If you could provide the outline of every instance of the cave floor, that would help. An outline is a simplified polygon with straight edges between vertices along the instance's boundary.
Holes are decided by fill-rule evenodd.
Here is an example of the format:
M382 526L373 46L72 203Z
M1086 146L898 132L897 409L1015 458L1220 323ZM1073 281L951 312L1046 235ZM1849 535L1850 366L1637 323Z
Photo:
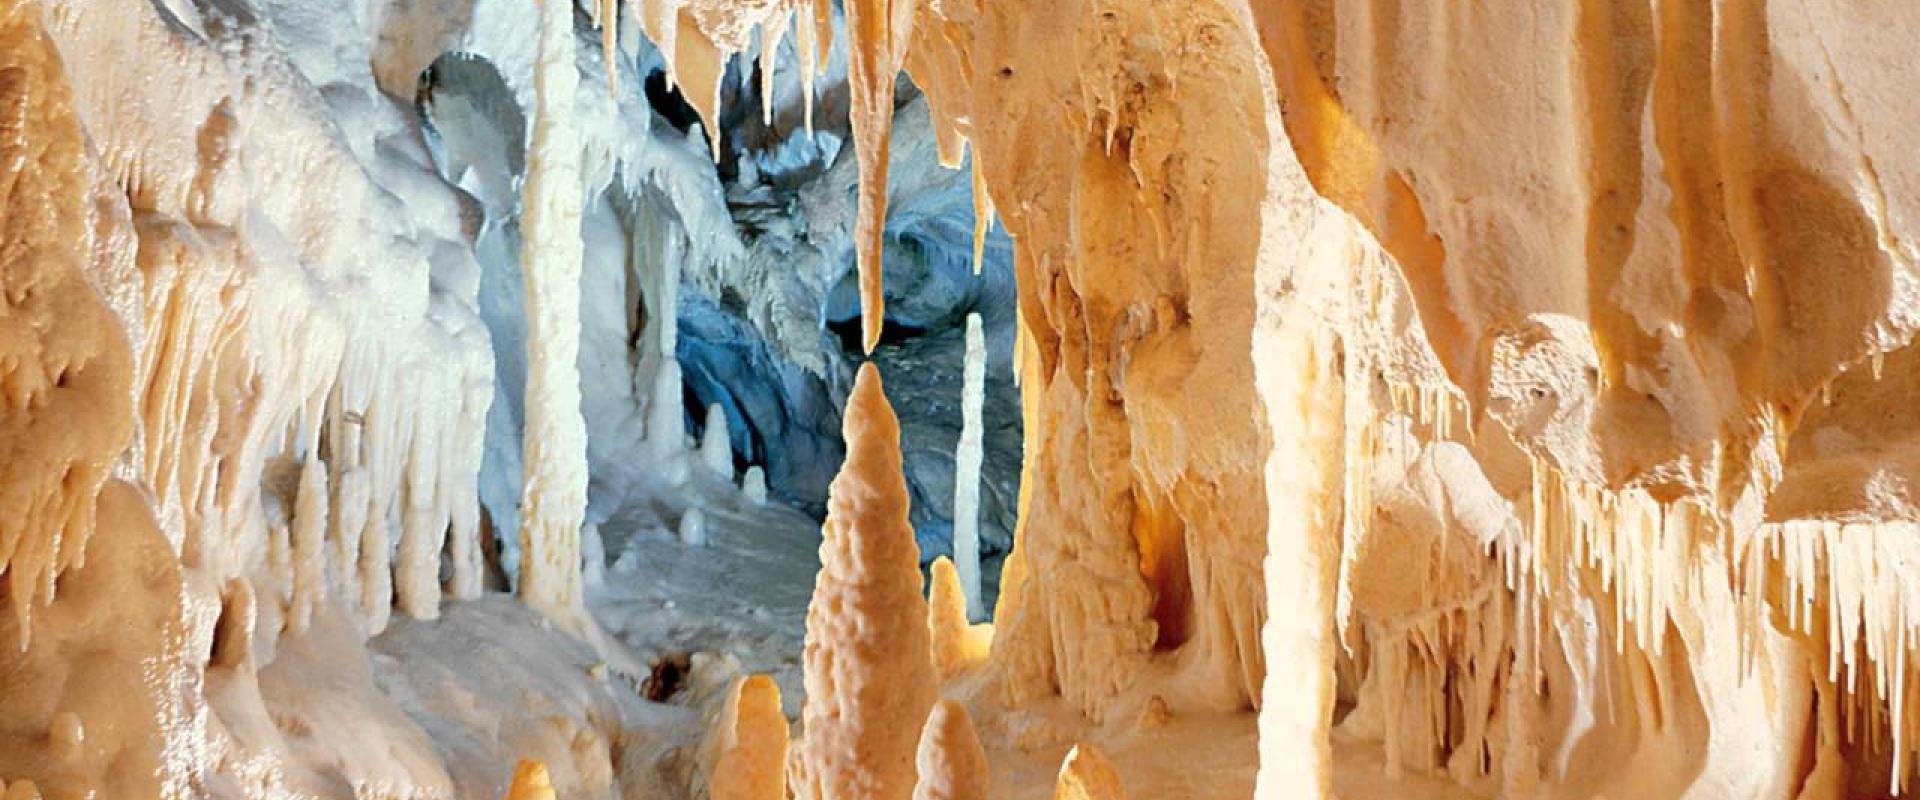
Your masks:
M599 623L645 665L672 654L725 653L738 659L744 672L769 674L779 683L788 716L798 716L802 694L801 661L806 611L818 567L819 527L811 518L776 503L755 505L719 485L707 486L697 480L688 488L705 517L708 540L704 547L683 544L664 521L679 514L656 504L630 504L601 526L610 566L588 589L589 603Z
M683 510L658 501L633 504L600 525L608 566L599 575L589 571L588 602L598 625L584 642L559 632L507 596L450 604L442 620L425 623L400 618L370 645L377 668L345 687L315 693L315 676L340 674L296 643L270 671L269 694L309 695L312 711L272 720L279 727L313 731L287 738L297 752L310 736L348 742L367 735L361 727L330 723L320 709L331 703L378 708L390 702L418 725L412 745L396 748L420 756L391 764L386 773L409 771L435 750L454 796L490 800L501 790L512 760L528 756L549 761L563 787L585 790L582 796L677 797L687 763L673 753L699 740L705 726L695 708L699 678L683 673L672 680L696 691L662 691L659 665L677 661L685 668L692 653L724 653L739 664L722 664L715 674L768 673L781 687L786 714L797 719L803 697L801 661L806 610L818 565L818 527L810 518L776 504L759 506L699 478L673 501L702 508L708 536L706 545L683 544L670 530ZM1011 713L1000 708L991 691L965 691L996 772L997 797L1021 800L1049 799L1060 762L1076 739L1095 739L1119 770L1131 797L1165 800L1238 800L1252 795L1257 759L1257 725L1254 713L1181 715L1148 728L1096 732L1058 703ZM1385 774L1378 747L1335 737L1336 793L1342 797L1394 797L1409 800L1468 800L1476 796L1440 780ZM346 787L381 783L381 771L319 768L304 783L319 796L351 796Z

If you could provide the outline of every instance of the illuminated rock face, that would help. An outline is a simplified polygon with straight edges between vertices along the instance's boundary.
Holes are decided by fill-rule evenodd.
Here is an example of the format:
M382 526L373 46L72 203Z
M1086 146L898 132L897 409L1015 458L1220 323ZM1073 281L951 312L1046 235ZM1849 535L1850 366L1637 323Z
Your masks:
M1383 742L1388 764L1513 793L1790 796L1812 751L1821 792L1910 762L1901 589L1865 564L1898 563L1906 414L1877 404L1914 329L1911 270L1909 164L1888 124L1912 104L1888 93L1908 69L1871 67L1905 14L1836 16L1831 9L1598 7L1567 3L1521 13L1506 4L1227 3L1088 3L1050 12L955 2L923 6L907 66L951 131L972 141L986 185L1018 245L1029 427L1027 506L993 652L1016 702L1058 694L1096 716L1151 691L1185 707L1252 702L1267 668L1262 727L1263 796L1332 788L1327 725L1338 697L1347 734ZM1869 758L1832 734L1846 719L1882 731L1892 752ZM1577 752L1610 752L1627 770L1582 768ZM1895 445L1859 446L1872 413ZM1182 503L1184 482L1199 476L1210 502ZM1244 572L1268 548L1266 587ZM1266 615L1264 654L1249 644Z

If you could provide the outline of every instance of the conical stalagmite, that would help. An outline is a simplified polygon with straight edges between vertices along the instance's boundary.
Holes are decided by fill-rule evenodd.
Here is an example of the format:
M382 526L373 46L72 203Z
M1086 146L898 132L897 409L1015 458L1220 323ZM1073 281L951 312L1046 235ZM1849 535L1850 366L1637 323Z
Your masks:
M955 564L944 556L933 561L930 570L929 607L928 626L931 637L931 655L937 680L945 682L968 667L984 660L990 654L993 628L991 624L969 624L967 617L967 602Z
M548 769L544 763L531 760L521 760L517 766L505 800L557 800Z
M729 688L725 704L710 730L701 752L707 777L708 796L713 800L784 800L786 793L785 767L789 745L788 722L781 710L781 695L777 684L767 675L755 675L736 679Z
M916 761L919 774L913 800L987 800L990 796L991 779L987 758L965 707L951 700L944 700L935 705L922 732Z
M935 698L926 605L922 597L918 550L908 518L909 495L901 467L898 422L886 399L877 369L870 362L861 368L845 412L842 430L848 454L831 488L820 553L822 563L808 613L804 663L807 700L794 789L799 797L823 800L907 800L915 786L915 741Z
M1056 784L1054 800L1125 800L1126 796L1117 772L1111 763L1097 748L1084 743L1075 746L1064 759Z

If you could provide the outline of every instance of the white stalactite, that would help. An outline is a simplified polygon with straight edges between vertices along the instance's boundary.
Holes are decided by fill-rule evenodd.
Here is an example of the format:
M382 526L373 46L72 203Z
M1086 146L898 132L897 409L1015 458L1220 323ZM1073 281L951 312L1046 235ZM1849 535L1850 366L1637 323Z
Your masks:
M521 553L520 595L527 603L561 620L575 620L581 609L580 528L584 520L587 484L586 431L581 411L578 367L582 242L581 146L572 113L578 81L572 2L541 2L538 56L535 66L536 104L524 194L522 269L525 280L529 353L524 438L525 468L520 531Z
M966 600L966 615L973 620L985 619L986 614L982 594L979 540L980 479L984 453L983 413L985 389L985 344L981 318L977 313L969 313L966 318L964 377L962 403L962 428L955 455L955 494L953 506L953 559Z

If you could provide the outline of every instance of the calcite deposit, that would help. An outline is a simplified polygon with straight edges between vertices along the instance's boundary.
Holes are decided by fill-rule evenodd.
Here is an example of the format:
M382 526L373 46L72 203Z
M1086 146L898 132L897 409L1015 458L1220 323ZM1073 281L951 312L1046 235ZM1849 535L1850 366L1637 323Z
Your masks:
M1920 505L1913 498L1920 375L1920 163L1905 144L1920 111L1919 12L1896 2L1553 0L0 0L0 787L4 797L613 800L644 798L1860 798L1906 794L1920 756Z

